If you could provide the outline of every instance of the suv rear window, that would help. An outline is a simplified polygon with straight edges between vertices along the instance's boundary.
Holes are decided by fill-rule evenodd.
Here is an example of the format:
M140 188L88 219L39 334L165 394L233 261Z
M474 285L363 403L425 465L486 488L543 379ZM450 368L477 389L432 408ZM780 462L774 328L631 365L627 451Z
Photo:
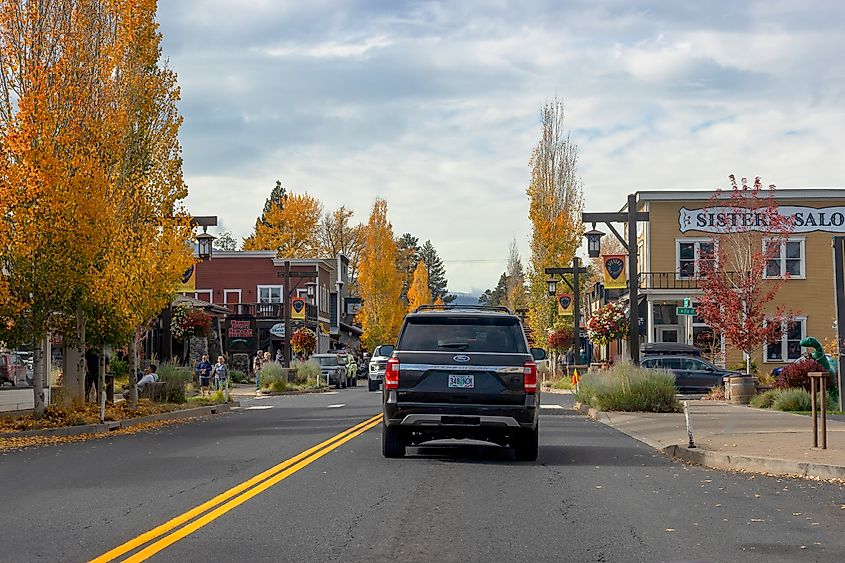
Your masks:
M432 317L409 317L400 337L397 349L408 351L446 351L516 353L527 353L523 332L517 319L509 317L473 318L447 318L431 316Z

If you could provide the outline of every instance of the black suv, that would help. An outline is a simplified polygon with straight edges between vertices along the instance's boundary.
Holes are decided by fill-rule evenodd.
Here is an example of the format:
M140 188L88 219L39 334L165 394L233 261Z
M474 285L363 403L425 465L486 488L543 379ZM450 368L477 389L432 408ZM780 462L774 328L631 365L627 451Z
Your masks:
M422 306L406 316L397 344L387 364L384 377L382 445L384 457L403 457L407 446L438 439L477 439L513 447L518 460L536 460L538 453L538 419L540 400L535 361L545 359L545 350L529 348L520 319L504 307L440 306Z

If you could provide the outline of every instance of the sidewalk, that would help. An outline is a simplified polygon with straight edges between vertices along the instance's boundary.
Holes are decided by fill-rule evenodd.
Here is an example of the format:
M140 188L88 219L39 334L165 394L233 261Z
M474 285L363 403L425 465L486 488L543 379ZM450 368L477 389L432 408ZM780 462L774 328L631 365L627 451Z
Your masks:
M845 479L845 422L827 419L827 450L812 448L812 417L711 401L688 401L696 449L689 449L685 419L682 413L674 414L603 412L590 410L590 416L669 455L686 461L716 468L829 479Z

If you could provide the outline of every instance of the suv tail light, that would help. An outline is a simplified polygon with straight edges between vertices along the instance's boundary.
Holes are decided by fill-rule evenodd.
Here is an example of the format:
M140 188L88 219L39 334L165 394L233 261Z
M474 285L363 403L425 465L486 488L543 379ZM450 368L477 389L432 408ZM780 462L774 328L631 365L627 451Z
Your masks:
M398 389L399 383L400 360L396 358L390 358L387 363L385 370L384 381L384 386L386 390L393 390Z
M535 362L527 359L524 364L523 375L525 393L532 394L536 393L537 387L537 367Z

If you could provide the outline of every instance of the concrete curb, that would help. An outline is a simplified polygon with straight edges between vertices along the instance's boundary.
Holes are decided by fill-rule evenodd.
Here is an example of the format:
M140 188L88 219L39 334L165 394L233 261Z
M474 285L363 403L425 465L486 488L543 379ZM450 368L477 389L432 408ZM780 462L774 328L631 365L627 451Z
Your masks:
M601 423L635 439L673 459L716 469L808 478L845 480L845 466L840 466L757 456L730 454L698 448L692 449L680 444L665 445L652 441L641 435L614 425L607 413L576 402L574 409Z
M0 433L0 438L11 438L37 436L72 436L84 434L94 434L107 432L123 428L127 428L146 423L167 420L177 420L225 413L240 405L236 402L229 404L220 404L180 410L118 421L111 421L101 424L93 424L56 428L40 429L7 433Z

